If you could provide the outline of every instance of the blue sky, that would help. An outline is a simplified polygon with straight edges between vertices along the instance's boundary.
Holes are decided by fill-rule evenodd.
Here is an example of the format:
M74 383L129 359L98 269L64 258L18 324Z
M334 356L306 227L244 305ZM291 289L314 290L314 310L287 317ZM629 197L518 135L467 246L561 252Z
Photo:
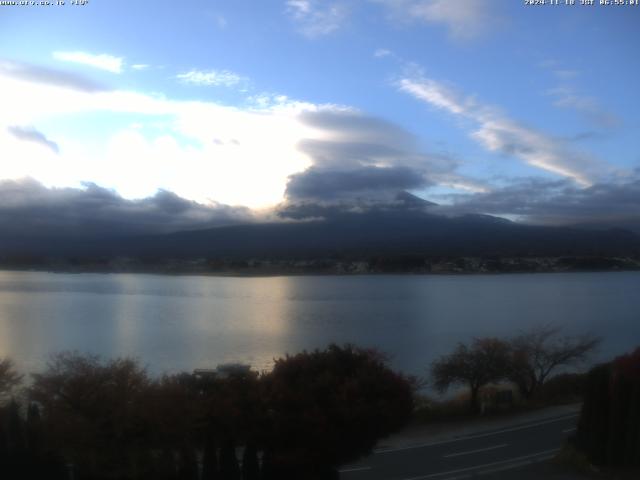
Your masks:
M640 149L640 55L640 6L527 5L517 0L303 0L147 2L91 0L84 6L0 6L0 180L18 182L33 179L47 189L82 188L89 181L129 199L141 199L165 190L205 205L235 205L264 210L284 201L343 201L347 199L384 198L404 188L440 204L527 220L557 223L603 218L622 208L638 216ZM302 189L318 179L327 187L321 196L318 188Z

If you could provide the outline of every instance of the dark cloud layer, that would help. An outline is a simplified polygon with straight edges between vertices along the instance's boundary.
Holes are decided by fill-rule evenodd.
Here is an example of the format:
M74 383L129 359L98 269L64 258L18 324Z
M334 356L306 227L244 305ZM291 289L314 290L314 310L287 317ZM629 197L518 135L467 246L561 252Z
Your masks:
M442 211L485 213L499 215L517 215L525 222L550 225L580 225L598 227L618 227L627 228L640 232L640 171L638 170L625 179L604 183L599 183L587 188L576 187L572 182L566 180L552 181L540 179L526 179L514 184L487 193L471 195L459 195L452 197L454 205L450 207L443 207Z
M30 142L44 146L53 152L57 154L59 153L59 146L53 141L49 139L41 132L32 127L9 126L7 129L9 133L19 140Z
M329 170L312 167L303 172L290 176L286 192L287 197L291 200L303 199L324 201L335 200L342 198L366 195L370 196L381 195L385 192L394 192L425 187L428 183L424 176L418 172L406 167L390 167L386 168L372 167L363 167L347 170Z
M224 205L205 206L182 198L170 192L160 191L154 196L137 200L126 200L113 191L88 183L85 188L48 188L31 179L17 181L11 180L0 181L0 230L4 238L34 235L43 236L81 236L104 235L113 236L135 234L160 233L217 226L252 221L249 209Z
M427 154L421 151L415 137L404 129L387 121L352 111L321 110L301 114L300 119L308 126L320 129L324 134L321 139L307 139L300 142L298 148L312 159L312 166L303 172L290 176L286 192L287 199L291 202L309 201L334 202L344 203L349 198L358 202L378 202L391 199L401 191L426 188L445 178L457 178L455 171L458 163L449 156L438 154Z
M351 198L340 201L333 199L329 202L304 200L286 202L277 207L276 212L277 217L284 219L303 220L335 220L347 218L353 218L353 215L377 215L382 214L417 218L429 213L436 204L403 191L387 198L378 198L374 200L368 198L362 199L355 199Z

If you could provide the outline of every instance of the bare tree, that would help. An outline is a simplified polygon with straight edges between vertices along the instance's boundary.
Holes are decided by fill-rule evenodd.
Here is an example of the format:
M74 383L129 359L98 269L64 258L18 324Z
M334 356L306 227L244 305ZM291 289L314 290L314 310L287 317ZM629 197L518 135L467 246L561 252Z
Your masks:
M601 339L591 334L587 334L579 336L563 336L561 327L549 325L535 327L511 340L512 359L508 378L515 383L524 398L531 398L554 370L562 366L573 366L584 362L600 343Z
M470 411L479 411L478 398L479 390L484 385L506 378L509 372L510 348L508 342L495 338L475 338L470 347L460 342L454 352L439 359L432 364L431 371L435 386L441 392L445 392L452 384L460 384L467 385L470 389Z
M12 394L14 388L18 386L21 383L23 376L16 371L13 361L7 358L0 360L0 405Z

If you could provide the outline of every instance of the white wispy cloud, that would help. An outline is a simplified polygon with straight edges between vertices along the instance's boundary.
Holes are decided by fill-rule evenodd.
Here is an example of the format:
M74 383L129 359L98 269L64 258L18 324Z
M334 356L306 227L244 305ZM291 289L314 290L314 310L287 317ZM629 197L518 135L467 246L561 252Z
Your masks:
M379 58L383 58L389 56L393 54L389 49L379 48L374 51L374 57Z
M151 66L148 64L134 64L130 67L134 70L135 70L139 71L148 69Z
M348 16L349 9L347 5L344 1L332 1L332 2L317 0L287 0L286 5L286 12L289 16L296 24L299 31L309 37L315 37L329 34L339 29L342 25Z
M245 78L235 73L228 70L198 70L194 69L187 72L179 74L175 77L184 83L202 86L220 86L231 87L239 84L245 81Z
M393 18L403 21L417 21L432 24L440 24L446 26L451 37L462 40L466 40L474 38L485 33L499 21L499 16L491 0L369 0L383 5L391 9Z
M610 128L616 127L621 123L619 118L615 115L605 110L595 98L578 93L573 86L560 86L546 91L545 93L553 97L554 99L553 105L557 107L571 109L583 116L586 120L599 127Z
M58 60L68 62L77 63L118 74L122 72L124 62L123 58L105 54L94 54L78 51L71 52L55 51L53 53L53 57Z
M560 108L569 109L573 110L579 114L586 120L597 127L608 128L612 128L620 125L621 121L616 115L606 110L595 97L587 95L580 91L578 87L581 72L572 68L568 68L560 62L554 59L548 59L539 63L538 66L550 72L558 85L543 92L543 93L553 98L553 105Z
M382 5L390 13L389 18L395 22L418 22L445 26L451 37L457 40L469 40L481 36L502 22L502 18L492 3L496 0L368 0L368 2ZM366 8L367 3L350 0L286 0L285 13L296 23L298 31L309 37L317 37L333 33L344 25L353 11Z
M575 150L568 142L522 124L510 118L493 106L481 104L473 98L461 95L439 82L420 74L400 79L397 85L400 90L426 103L472 122L475 126L471 136L488 150L517 158L530 165L572 179L583 186L587 186L593 183L593 178L597 172L602 170L603 165L588 154Z

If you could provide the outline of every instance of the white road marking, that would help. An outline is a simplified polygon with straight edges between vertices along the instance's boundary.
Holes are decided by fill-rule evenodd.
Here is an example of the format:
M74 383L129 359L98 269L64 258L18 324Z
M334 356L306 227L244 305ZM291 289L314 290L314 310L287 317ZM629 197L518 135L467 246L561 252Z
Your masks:
M430 474L422 476L407 478L402 480L423 480L466 472L484 469L491 467L503 466L503 470L510 468L506 465L513 463L512 467L514 468L531 462L534 458L539 461L549 458L555 453L559 451L559 449L553 449L544 451L500 461L483 464L465 468Z
M578 417L580 413L576 413L556 418L538 422L504 429L485 433L459 437L457 438L447 440L420 444L403 447L382 449L375 450L373 454L381 454L427 447L479 438L525 429L547 424L566 420L573 418Z
M569 428L562 430L562 433L568 433L576 430L576 427L572 427L570 428Z
M497 445L483 448L474 450L454 453L442 456L444 457L442 458L449 458L478 453L482 452L496 449L505 447L509 444L499 444L501 445Z
M361 467L357 467L341 469L338 471L341 473L353 472L360 471L371 470L371 467L369 466L365 466Z

